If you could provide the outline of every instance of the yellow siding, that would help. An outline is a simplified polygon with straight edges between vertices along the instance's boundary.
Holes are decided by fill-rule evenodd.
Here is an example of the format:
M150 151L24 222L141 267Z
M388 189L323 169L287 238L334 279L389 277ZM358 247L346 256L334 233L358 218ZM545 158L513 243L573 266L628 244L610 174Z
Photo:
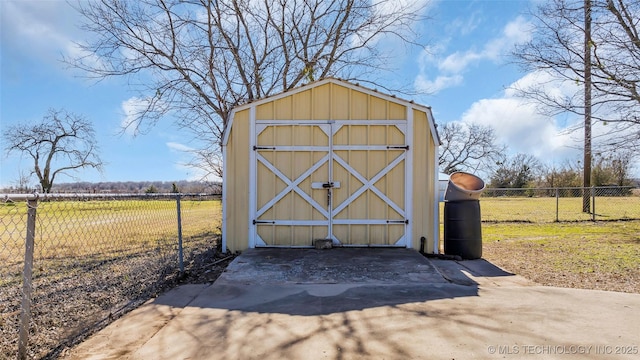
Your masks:
M248 245L249 203L249 111L245 110L240 112L236 113L227 146L227 184L223 185L227 187L227 220L227 247L233 252L246 249Z
M388 103L389 107L389 118L392 119L405 119L406 117L406 107L402 105L395 103L390 102Z
M256 107L256 120L365 120L406 119L406 106L385 100L366 93L335 84L326 84L279 99L261 104Z
M293 120L292 107L293 101L291 95L283 98L275 100L275 105L274 103L275 109L274 114L276 119L285 120Z
M414 119L413 158L413 224L412 229L413 235L412 242L414 249L419 249L420 245L420 238L424 236L427 240L425 244L425 252L432 252L434 242L432 229L434 222L433 217L434 185L435 172L434 161L434 154L435 148L427 118L425 112L414 110L413 115Z
M311 105L312 107L313 120L326 120L331 119L331 84L324 84L326 85L319 86L312 89L313 92Z
M370 115L369 119L378 120L388 119L387 108L387 101L379 98L374 97L370 97L370 112L369 110Z
M292 96L293 100L293 119L301 119L306 120L312 118L311 111L312 113L312 104L311 100L312 92L311 90L307 90L296 94Z
M272 102L267 102L267 103L259 105L256 108L256 119L259 120L270 120L274 119L274 103Z
M330 82L300 92L255 105L256 120L407 120L406 104L391 101L335 83ZM413 110L414 123L412 137L413 164L404 162L378 181L376 186L401 208L405 207L405 190L412 199L411 246L418 249L422 235L427 239L425 251L433 252L434 200L435 177L436 167L434 154L437 149L431 135L427 114L419 110ZM227 143L227 210L227 245L231 252L248 248L249 228L249 178L250 138L249 109L236 112ZM355 145L405 145L404 134L393 125L354 124L344 126L333 138L334 144ZM278 132L268 127L258 138L258 144L326 146L327 137L318 126L279 126ZM404 225L387 224L383 225L334 225L334 232L337 237L349 237L355 239L369 238L369 244L391 244L402 235ZM259 226L258 234L269 243L277 245L306 245L306 239L323 238L327 235L324 227ZM351 151L335 151L356 170L369 179L396 157L401 150ZM401 219L399 214L368 190L336 218L376 218ZM261 151L262 155L272 164L288 165L277 168L293 180L327 153L321 152L306 152L292 153ZM280 203L263 213L261 219L282 218L319 220L324 217L301 200L298 194L292 193L284 197ZM258 210L287 186L258 161L257 175L260 179L256 199ZM363 184L338 164L334 163L334 177L344 177L342 188L334 192L334 201L343 201ZM326 191L312 191L311 182L327 176L327 165L323 166L298 186L318 203L326 202ZM405 189L397 184L404 184L404 175L407 165L412 167L413 189ZM284 239L286 243L278 243Z
M349 119L349 90L343 87L333 85L331 93L331 102L330 106L331 112L331 119Z

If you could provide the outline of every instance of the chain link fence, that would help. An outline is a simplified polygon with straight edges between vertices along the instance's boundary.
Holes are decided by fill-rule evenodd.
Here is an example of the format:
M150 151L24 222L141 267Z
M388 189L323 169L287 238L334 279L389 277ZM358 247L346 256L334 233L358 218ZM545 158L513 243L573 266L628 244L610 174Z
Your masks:
M164 195L91 195L45 196L5 195L0 203L0 347L0 359L27 358L33 359L56 358L66 349L115 318L178 282L202 256L220 256L219 245L221 221L221 204L219 195L168 194Z
M178 282L185 273L201 265L198 259L220 255L221 204L219 195L181 194L149 195L89 194L85 195L54 195L42 196L8 195L0 197L0 350L0 359L26 358L37 359L57 358L67 349L117 317ZM493 222L507 221L541 223L560 221L622 220L640 219L640 190L627 187L595 187L589 188L488 189L481 196L482 220ZM590 211L583 212L585 193Z
M511 189L486 189L482 195L481 202L482 221L495 222L509 221L520 222L543 223L565 221L595 221L618 220L640 220L640 189L634 189L630 187L596 187L586 188L577 187L573 188L533 188Z

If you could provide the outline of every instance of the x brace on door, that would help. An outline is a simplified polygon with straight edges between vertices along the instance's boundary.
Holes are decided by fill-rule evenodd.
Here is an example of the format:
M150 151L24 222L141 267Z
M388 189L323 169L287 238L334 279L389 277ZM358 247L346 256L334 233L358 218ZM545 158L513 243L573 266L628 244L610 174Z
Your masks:
M254 166L262 165L285 185L282 189L272 194L270 199L263 204L254 207L255 211L252 216L252 232L255 246L272 246L258 235L258 226L327 226L327 237L339 244L344 240L337 237L332 229L334 225L377 225L402 224L405 228L404 235L409 222L406 209L407 203L396 203L384 190L375 185L399 165L407 162L408 145L360 145L344 144L334 145L334 137L344 125L358 125L356 121L319 122L315 121L256 121L253 151L255 160ZM326 136L326 144L309 146L293 144L285 140L274 140L267 144L260 143L259 136L265 129L270 128L275 134L281 126L291 128L297 126L311 126L321 129ZM369 190L397 213L401 219L379 218L349 218L347 208ZM398 154L379 171L369 179L358 171L356 166L340 156L338 152L348 153L355 152L388 151L388 154ZM266 216L281 201L288 195L294 193L321 215L322 219L310 219L270 218ZM279 152L285 152L289 154L302 153L318 153L321 157L317 161L307 164L308 168L297 176L288 176L284 173L292 173L291 169L284 171L280 167L290 164L278 164L275 155ZM333 191L348 191L340 189L344 179L334 179L333 169L334 165L339 165L362 184L339 203L334 203L332 197ZM406 120L380 120L365 122L370 126L395 126L406 139ZM327 191L327 204L317 201L308 191ZM328 179L311 178L326 164ZM409 242L403 234L392 246L406 246ZM255 178L253 186L256 190L261 179ZM407 177L405 173L405 183L397 186L406 187ZM307 184L306 191L300 187L303 183ZM270 154L271 161L266 157Z

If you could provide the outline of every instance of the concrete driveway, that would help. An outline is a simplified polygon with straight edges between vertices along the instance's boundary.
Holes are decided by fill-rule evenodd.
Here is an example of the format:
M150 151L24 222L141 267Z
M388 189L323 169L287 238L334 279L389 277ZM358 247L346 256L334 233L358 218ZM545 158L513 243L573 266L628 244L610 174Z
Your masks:
M126 315L69 352L68 357L74 359L423 359L518 359L522 358L559 359L637 359L640 349L640 295L538 286L517 275L510 274L483 260L463 261L459 262L426 258L412 249L356 249L300 250L259 249L247 251L237 258L214 284L181 286L166 293Z

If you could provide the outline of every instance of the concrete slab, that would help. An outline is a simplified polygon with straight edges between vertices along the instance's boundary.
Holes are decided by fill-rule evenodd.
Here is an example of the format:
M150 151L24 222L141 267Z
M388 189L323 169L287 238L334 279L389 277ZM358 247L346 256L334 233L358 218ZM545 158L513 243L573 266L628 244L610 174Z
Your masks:
M485 261L442 262L424 258L415 252L392 249L377 249L383 253L364 252L370 261L363 263L353 253L331 254L332 249L323 254L297 253L307 260L300 262L287 250L260 253L251 251L237 258L226 273L213 285L201 287L182 286L144 305L71 351L69 357L73 359L296 359L489 359L508 358L581 359L629 359L637 356L640 344L640 295L598 291L544 287L520 280ZM393 265L395 255L407 271ZM350 271L354 272L354 278L347 277ZM151 335L140 336L143 331Z
M264 248L262 249L248 249L231 263L216 282L220 284L231 283L236 285L289 284L374 284L447 283L431 262L415 250L398 248L337 248L321 250L311 249L286 249Z

